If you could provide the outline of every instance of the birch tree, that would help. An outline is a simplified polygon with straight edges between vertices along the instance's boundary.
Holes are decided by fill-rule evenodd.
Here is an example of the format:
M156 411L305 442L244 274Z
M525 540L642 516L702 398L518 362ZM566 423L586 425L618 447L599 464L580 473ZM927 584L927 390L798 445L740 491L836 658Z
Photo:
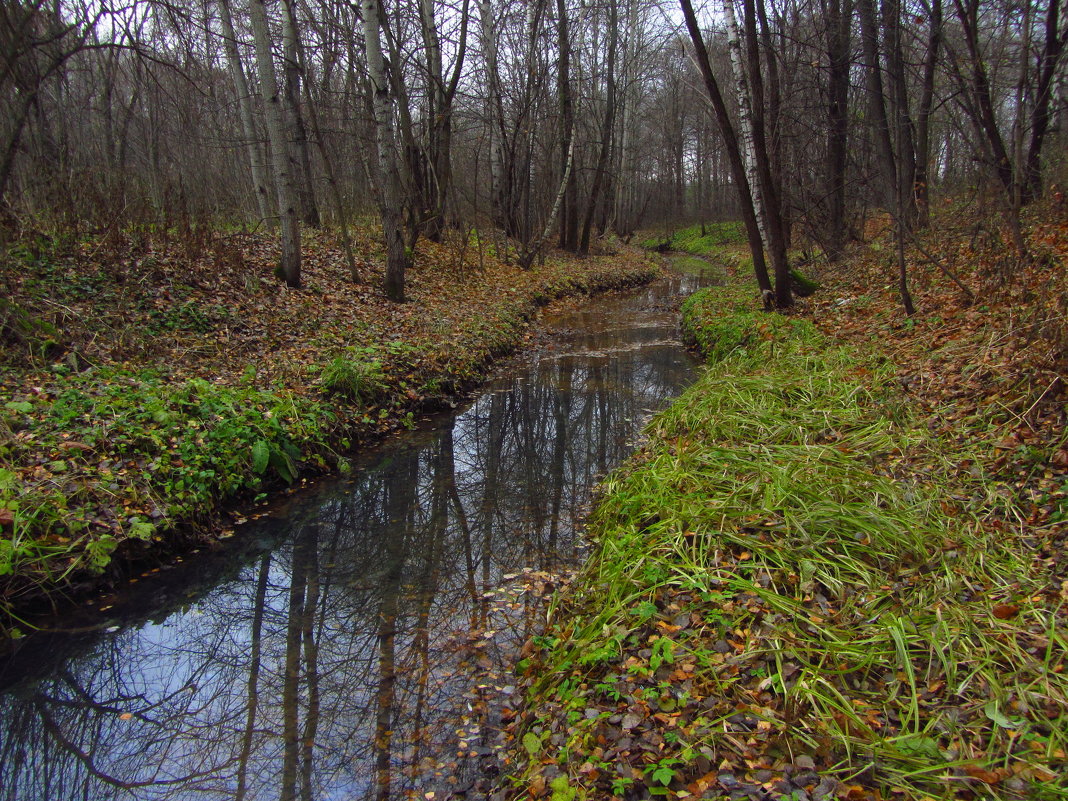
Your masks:
M726 25L728 50L737 94L738 112L742 151L745 163L746 172L753 198L753 203L763 242L767 243L767 212L757 173L756 160L756 146L753 128L753 116L752 97L743 60L740 32L736 14L734 0L723 0Z
M730 117L717 80L712 70L708 52L690 0L679 0L694 49L694 56L703 79L728 156L731 173L737 194L753 262L755 276L766 303L774 295L765 262L763 245L752 194L736 132Z
M255 45L258 75L264 98L265 112L280 220L281 236L281 254L279 273L289 287L298 288L301 284L300 222L298 216L298 204L285 133L285 116L275 71L265 0L251 0L249 10Z
M262 143L257 133L252 102L252 94L241 58L229 0L219 0L220 21L223 33L223 48L227 58L237 99L245 146L253 182L253 191L261 220L274 222L275 217L271 209L269 186Z

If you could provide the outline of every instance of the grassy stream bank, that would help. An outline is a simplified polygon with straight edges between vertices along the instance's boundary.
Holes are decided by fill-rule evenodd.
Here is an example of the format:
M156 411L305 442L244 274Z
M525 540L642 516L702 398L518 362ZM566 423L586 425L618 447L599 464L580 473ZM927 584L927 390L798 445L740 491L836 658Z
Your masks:
M650 424L641 452L609 479L589 530L596 552L552 610L549 627L519 668L529 695L516 731L521 765L517 780L525 794L562 801L586 798L858 799L1068 798L1068 679L1065 675L1065 585L1036 565L1037 545L1007 523L1004 511L974 501L974 471L956 469L979 461L967 440L939 436L903 390L897 367L876 346L840 345L803 319L755 312L755 289L736 281L695 295L684 307L684 327L710 365L694 387Z
M216 236L203 248L172 241L89 242L62 246L47 241L10 248L4 255L0 395L0 611L14 615L31 603L95 589L122 575L126 564L159 558L212 537L225 527L223 505L247 503L320 472L348 469L345 453L410 423L414 413L440 406L482 377L493 359L521 345L530 316L549 301L647 283L661 271L656 262L630 249L583 259L552 258L527 272L494 258L486 242L420 243L409 279L409 303L391 304L381 299L373 233L368 231L358 248L367 255L359 282L349 279L337 245L328 234L311 235L305 243L306 287L289 291L270 276L275 257L270 240L258 235Z

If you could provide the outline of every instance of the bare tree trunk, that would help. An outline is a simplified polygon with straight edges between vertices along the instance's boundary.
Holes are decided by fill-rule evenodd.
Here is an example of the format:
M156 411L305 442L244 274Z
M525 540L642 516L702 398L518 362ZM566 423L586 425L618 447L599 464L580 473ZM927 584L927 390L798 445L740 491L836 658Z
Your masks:
M401 303L404 299L404 285L408 259L403 235L400 178L393 124L392 98L381 45L381 30L382 14L380 0L361 0L361 5L369 79L371 83L378 161L378 203L382 220L387 256L384 286L385 295L391 300Z
M295 161L290 165L294 175L299 177L296 183L303 221L308 227L319 228L322 222L315 195L310 153L307 132L301 105L301 85L303 77L303 67L299 53L300 48L295 6L293 0L283 0L282 23L284 50L284 83L289 123L290 154L295 156Z
M906 316L912 316L915 312L913 301L908 285L905 255L905 241L906 231L909 227L906 203L906 194L911 195L911 185L899 177L896 186L896 252L899 294ZM895 129L896 143L900 153L904 148L904 141L909 132L899 116L895 116Z
M520 266L524 269L528 269L532 266L534 259L540 255L555 223L573 167L574 151L574 132L572 131L568 156L563 175L550 213L541 234L531 242L524 246L524 250L520 257Z
M965 43L968 50L971 72L971 83L970 87L978 117L976 121L980 130L985 137L995 173L1005 192L1011 197L1014 193L1014 176L1010 157L999 129L986 66L979 48L978 21L978 0L968 0L967 8L961 0L954 0L958 18L963 29Z
M880 176L880 199L882 203L889 203L896 197L896 179L897 173L884 93L878 31L874 0L857 0L857 8L860 19L862 47L865 67L868 113L875 142L876 155Z
M727 153L733 181L735 185L753 262L755 276L766 303L773 293L764 257L763 245L750 188L737 137L717 82L712 71L707 50L690 0L679 0L694 48L696 60L709 96Z
M767 211L756 167L756 148L753 129L753 107L752 96L743 61L740 32L733 0L724 0L724 8L727 24L727 41L731 65L735 80L739 110L739 122L742 150L745 160L746 171L763 242L768 243L767 222Z
M933 105L935 76L942 36L942 0L933 0L928 24L930 25L927 51L925 57L920 100L917 112L915 194L917 209L917 226L928 227L930 220L930 194L929 190L930 148L931 141L930 122Z
M455 62L451 76L445 78L440 41L434 14L433 0L420 0L422 26L427 65L428 124L424 163L427 173L424 187L422 231L432 241L441 241L447 221L449 195L452 190L452 129L454 101L466 55L470 0L463 0L460 12L460 33Z
M792 305L793 301L781 201L781 189L775 183L771 167L764 113L764 86L761 69L754 0L743 0L744 13L743 18L747 49L748 77L753 103L753 127L756 167L761 193L764 199L769 252L775 276L775 303L778 308L786 308Z
M955 66L955 73L968 100L965 104L998 181L1001 185L1005 217L1019 259L1026 259L1029 255L1020 224L1020 206L1021 194L1017 189L1018 176L1014 170L1012 161L999 128L989 77L983 54L980 49L978 22L979 0L953 0L958 20L961 26L969 58L970 78L966 78L961 72L959 66Z
M618 39L618 13L617 0L609 0L609 19L607 32L609 39L606 70L606 105L601 134L601 145L588 205L583 223L578 249L579 255L585 256L589 250L591 228L606 176L613 129L616 101L616 91L615 76Z
M845 195L845 176L847 164L850 39L852 4L850 0L830 0L825 9L828 57L830 69L828 80L828 128L826 174L827 220L828 229L827 254L830 261L838 261L842 257L847 235Z
M419 12L425 58L427 117L425 140L422 146L421 164L424 174L419 182L420 219L419 228L430 241L440 241L444 228L444 215L445 211L449 154L447 145L451 122L446 119L452 115L445 94L442 53L434 11L434 0L418 0Z
M574 115L570 70L571 43L566 0L557 0L558 34L559 57L557 75L557 90L560 98L561 126L560 174L567 172L568 179L563 198L560 216L559 248L574 252L578 251L578 212L577 183L574 171L567 168L572 154L571 139L575 132Z
M279 273L289 287L298 288L301 283L300 222L298 218L298 207L285 134L284 114L273 61L265 0L250 0L249 9L254 37L259 78L264 97L265 110L281 225L281 243L282 249Z
M351 280L356 283L360 278L347 219L347 214L335 168L324 141L323 133L315 103L309 96L308 105L313 132L326 174L327 180L335 207L336 220L341 236ZM306 82L305 89L310 96Z
M626 240L633 232L635 224L632 220L633 198L636 192L632 170L633 155L631 149L634 108L636 101L634 86L636 41L642 33L638 23L638 0L628 0L623 59L621 70L623 88L621 107L620 141L614 203L614 231Z
M505 211L505 186L503 146L503 118L498 61L498 48L496 28L494 22L491 0L480 0L480 19L483 56L486 67L486 122L489 133L490 189L491 216L495 226L502 229L507 228L507 215Z
M1031 135L1027 153L1023 201L1028 202L1040 196L1042 188L1042 175L1041 154L1046 135L1050 126L1050 110L1054 83L1058 65L1068 40L1068 29L1060 32L1059 4L1061 0L1048 0L1045 29L1045 41L1036 66L1038 81L1031 117Z
M253 186L258 212L262 221L273 221L274 215L271 208L269 187L262 144L256 132L252 104L250 88L240 56L229 0L219 0L220 18L223 29L223 43L230 69L238 102L238 106L253 182Z
M14 120L14 124L5 147L2 160L0 160L0 202L2 202L14 167L15 157L18 151L24 129L34 103L35 93L26 96Z
M756 6L760 28L760 34L767 77L767 144L769 164L772 180L778 195L779 217L785 248L789 249L791 240L791 225L785 185L783 179L782 148L782 95L778 60L781 53L785 53L786 48L780 31L780 47L776 48L769 22L765 0L760 0Z
M916 160L915 145L915 130L909 106L904 59L901 42L901 9L899 0L882 0L882 24L884 32L888 79L890 83L890 105L893 113L896 144L896 185L895 197L900 197L905 223L910 227L914 224L916 216L915 187Z

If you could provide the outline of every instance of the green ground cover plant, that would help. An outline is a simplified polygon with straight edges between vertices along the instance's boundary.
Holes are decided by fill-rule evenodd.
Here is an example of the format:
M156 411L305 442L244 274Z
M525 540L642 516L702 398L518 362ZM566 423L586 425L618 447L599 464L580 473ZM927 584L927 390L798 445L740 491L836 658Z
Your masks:
M714 254L725 246L745 244L746 240L745 229L740 221L722 221L701 223L657 236L647 238L641 241L641 246L647 249L658 250L671 250L699 256L705 256Z
M302 291L287 290L271 277L275 254L266 237L221 235L199 261L190 261L181 243L130 241L110 252L102 242L60 243L41 241L11 247L2 255L0 331L0 614L17 615L32 602L98 586L132 560L157 559L215 536L224 505L252 500L343 464L350 449L412 422L414 412L438 406L482 377L492 360L521 344L528 320L546 302L644 283L660 273L659 264L634 250L583 259L552 258L528 271L481 253L477 264L459 258L456 246L419 243L407 304L389 304L373 288L380 285L373 231L363 233L366 281L352 282L337 244L327 232L307 236L308 281Z
M752 791L776 798L853 799L1068 798L1068 679L1065 675L1065 588L1034 567L1034 555L1000 518L960 501L968 491L915 455L937 453L948 463L969 459L960 441L939 439L904 396L893 364L874 350L836 345L808 321L756 312L756 289L743 284L699 292L684 307L685 327L710 366L692 389L650 423L647 442L633 460L609 478L590 527L597 550L553 611L550 626L520 670L529 687L522 729L542 744L517 781L536 796L547 781L566 784L578 798L647 796L729 798Z

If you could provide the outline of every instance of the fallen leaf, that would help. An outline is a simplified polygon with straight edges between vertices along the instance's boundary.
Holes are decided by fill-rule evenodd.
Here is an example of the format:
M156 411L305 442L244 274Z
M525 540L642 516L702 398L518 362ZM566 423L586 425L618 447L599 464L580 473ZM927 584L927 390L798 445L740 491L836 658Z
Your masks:
M1015 604L1002 603L994 606L992 612L995 617L1002 620L1010 619L1018 614L1020 610L1020 606Z

